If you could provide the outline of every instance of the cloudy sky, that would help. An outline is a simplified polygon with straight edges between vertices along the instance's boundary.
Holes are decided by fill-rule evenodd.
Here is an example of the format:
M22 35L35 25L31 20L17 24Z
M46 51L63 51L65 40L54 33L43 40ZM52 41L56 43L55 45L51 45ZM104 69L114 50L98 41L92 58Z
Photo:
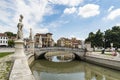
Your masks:
M24 16L23 22L24 26L24 37L28 37L29 35L29 29L32 28L34 34L37 33L44 33L49 32L53 33L53 38L56 40L61 37L66 37L70 38L72 37L76 37L79 39L84 39L88 36L89 32L95 32L99 29L101 29L101 31L105 31L105 30L110 28L116 25L120 25L120 4L119 6L120 0L0 0L0 32L11 31L15 33L17 33L17 25L20 13L21 14Z

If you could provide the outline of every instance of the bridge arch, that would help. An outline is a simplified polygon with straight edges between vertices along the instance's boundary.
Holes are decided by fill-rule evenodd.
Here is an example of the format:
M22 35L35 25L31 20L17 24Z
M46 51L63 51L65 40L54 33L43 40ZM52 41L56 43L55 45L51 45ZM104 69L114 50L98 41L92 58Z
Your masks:
M53 52L60 51L64 51L72 53L75 55L75 59L82 59L84 56L84 49L80 48L73 48L59 47L47 47L45 48L39 48L35 49L35 55L36 59L40 59L45 58L44 55L48 52Z

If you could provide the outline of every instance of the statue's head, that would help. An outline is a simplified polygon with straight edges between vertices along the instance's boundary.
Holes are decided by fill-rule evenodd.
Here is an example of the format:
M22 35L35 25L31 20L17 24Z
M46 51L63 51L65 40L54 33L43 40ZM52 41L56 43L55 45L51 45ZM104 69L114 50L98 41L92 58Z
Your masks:
M23 15L21 13L20 18L23 19Z
M22 22L23 16L24 15L20 15L20 17L19 21Z

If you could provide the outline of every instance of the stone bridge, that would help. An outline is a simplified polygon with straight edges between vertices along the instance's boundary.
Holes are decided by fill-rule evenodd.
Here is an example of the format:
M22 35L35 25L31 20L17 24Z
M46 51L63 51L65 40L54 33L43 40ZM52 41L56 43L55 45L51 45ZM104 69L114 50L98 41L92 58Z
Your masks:
M45 48L36 48L35 51L35 57L38 58L41 56L44 56L46 54L44 53L51 52L60 51L64 51L68 53L69 53L69 52L74 54L77 58L82 59L84 58L84 53L85 53L84 49L80 48L73 48L59 47L47 47Z

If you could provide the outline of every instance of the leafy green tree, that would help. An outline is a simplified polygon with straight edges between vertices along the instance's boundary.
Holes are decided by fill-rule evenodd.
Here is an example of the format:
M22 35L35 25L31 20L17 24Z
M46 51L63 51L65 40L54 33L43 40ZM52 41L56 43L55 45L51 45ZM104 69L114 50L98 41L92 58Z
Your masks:
M113 26L111 30L109 29L105 31L105 35L106 43L106 47L110 47L110 43L113 43L114 45L114 47L120 47L120 26L114 26L114 28Z
M13 35L15 37L17 35L11 32L5 32L6 35L7 33L8 38L11 38Z
M97 47L103 47L104 46L103 42L104 36L102 32L100 30L100 29L96 32L94 40L96 48Z
M15 44L16 43L12 40L8 40L8 45L9 47L13 47Z
M94 41L95 35L93 32L90 32L88 37L85 41L85 44L87 42L91 42L91 46L94 47L95 43Z
M103 47L108 48L106 47L111 47L110 44L113 43L113 46L116 47L120 48L120 26L116 26L112 27L112 29L109 29L105 31L105 35L102 34L104 33L100 31L100 28L96 33L90 32L88 38L84 41L87 42L91 42L91 46L94 47L94 46L99 47Z
M91 42L91 46L94 47L94 46L98 47L102 47L103 45L103 34L100 30L100 28L95 34L92 32L90 32L88 38L84 41L87 42Z

